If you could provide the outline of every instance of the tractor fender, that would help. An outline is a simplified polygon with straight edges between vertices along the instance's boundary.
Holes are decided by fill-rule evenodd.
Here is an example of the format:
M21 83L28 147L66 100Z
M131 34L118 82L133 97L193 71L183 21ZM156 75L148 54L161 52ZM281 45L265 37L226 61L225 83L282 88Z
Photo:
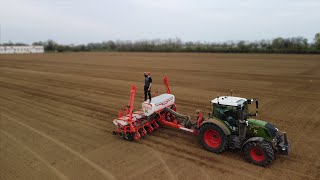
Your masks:
M200 127L203 127L201 126L208 123L212 123L216 125L221 128L221 129L224 133L226 135L230 135L231 133L231 132L227 126L219 120L215 118L209 118L207 119L201 123Z
M241 145L241 150L243 150L243 149L247 143L252 142L259 142L264 141L264 138L260 137L252 137L248 139L248 141L247 139L245 143L243 143L242 147Z

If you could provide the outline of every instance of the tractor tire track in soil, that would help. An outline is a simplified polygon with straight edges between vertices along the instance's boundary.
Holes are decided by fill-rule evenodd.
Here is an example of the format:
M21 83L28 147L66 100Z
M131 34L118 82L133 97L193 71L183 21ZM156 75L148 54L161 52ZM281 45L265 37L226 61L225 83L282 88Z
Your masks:
M86 158L86 157L70 148L56 139L51 137L44 133L30 126L18 121L11 118L10 117L3 114L3 117L7 120L12 121L27 129L51 141L61 147L61 148L66 150L72 154L88 164L94 168L104 176L105 178L110 179L116 179L111 173L106 170L100 167L100 166Z

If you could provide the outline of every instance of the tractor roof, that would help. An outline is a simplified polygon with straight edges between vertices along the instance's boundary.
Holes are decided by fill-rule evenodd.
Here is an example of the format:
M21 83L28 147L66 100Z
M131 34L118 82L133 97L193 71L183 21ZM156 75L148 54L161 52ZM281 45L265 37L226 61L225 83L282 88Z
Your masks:
M230 96L221 96L219 97L218 97L212 100L211 101L212 104L218 104L230 106L241 106L246 100L247 102L247 99L238 97Z

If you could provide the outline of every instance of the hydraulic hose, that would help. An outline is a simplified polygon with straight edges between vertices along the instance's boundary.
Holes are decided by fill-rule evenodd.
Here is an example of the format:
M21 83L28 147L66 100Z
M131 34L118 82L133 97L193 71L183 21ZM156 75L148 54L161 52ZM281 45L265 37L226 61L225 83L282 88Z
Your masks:
M170 113L175 116L176 119L181 121L181 124L188 128L191 128L194 124L194 122L193 124L189 115L184 115L177 112L171 109L166 107L166 108L163 109L167 112L171 112Z

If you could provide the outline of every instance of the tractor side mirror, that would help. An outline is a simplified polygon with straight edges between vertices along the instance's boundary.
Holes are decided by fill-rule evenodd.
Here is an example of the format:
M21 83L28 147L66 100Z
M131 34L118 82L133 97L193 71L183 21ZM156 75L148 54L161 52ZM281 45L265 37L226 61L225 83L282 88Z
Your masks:
M258 109L259 108L258 104L258 100L256 100L256 109Z

